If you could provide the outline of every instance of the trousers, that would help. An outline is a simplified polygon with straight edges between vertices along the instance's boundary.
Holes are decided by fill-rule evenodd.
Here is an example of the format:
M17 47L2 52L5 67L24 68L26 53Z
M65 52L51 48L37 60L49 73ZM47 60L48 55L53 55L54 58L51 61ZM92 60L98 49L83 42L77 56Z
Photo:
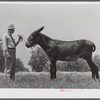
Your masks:
M16 49L14 48L8 48L8 51L10 55L10 57L7 57L6 53L6 51L4 55L5 57L5 62L4 73L10 75L10 79L14 80L15 78L15 72L16 64L15 66L16 60Z

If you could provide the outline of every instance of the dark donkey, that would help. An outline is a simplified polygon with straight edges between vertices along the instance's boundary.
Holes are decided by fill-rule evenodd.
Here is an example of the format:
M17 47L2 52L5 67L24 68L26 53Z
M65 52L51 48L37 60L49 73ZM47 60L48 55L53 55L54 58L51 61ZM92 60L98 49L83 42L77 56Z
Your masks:
M44 50L47 54L51 62L50 67L50 69L51 79L55 79L56 77L56 61L58 60L69 61L73 61L78 59L79 58L84 58L82 59L86 60L90 67L92 74L92 78L95 79L95 78L99 79L98 67L95 64L92 60L92 52L95 51L96 47L95 46L91 41L85 40L69 41L62 41L53 39L41 33L40 33L43 29L44 27L41 28L33 32L29 37L26 43L26 47L28 47L28 48L33 46L37 44L39 44Z

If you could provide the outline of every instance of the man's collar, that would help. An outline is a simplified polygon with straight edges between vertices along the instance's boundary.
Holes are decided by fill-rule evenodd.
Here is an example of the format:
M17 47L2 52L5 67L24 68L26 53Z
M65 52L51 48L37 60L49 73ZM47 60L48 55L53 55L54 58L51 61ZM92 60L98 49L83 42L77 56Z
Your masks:
M9 33L7 33L10 37L12 34L8 32Z

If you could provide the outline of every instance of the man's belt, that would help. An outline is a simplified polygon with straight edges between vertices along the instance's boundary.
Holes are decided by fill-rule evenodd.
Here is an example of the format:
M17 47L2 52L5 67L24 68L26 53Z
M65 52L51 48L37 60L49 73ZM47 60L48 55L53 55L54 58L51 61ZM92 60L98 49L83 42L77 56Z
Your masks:
M7 48L10 49L16 49L14 48Z

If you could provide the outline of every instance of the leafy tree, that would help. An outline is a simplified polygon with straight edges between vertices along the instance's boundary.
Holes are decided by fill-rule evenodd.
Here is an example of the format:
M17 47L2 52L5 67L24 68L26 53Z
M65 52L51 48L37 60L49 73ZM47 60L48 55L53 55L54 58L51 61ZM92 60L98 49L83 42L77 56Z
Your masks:
M47 61L45 65L44 63L43 70L45 72L50 72L50 61Z
M63 71L79 71L80 72L85 71L89 71L90 70L88 65L86 61L82 59L79 59L75 61L67 61L69 62L65 61L59 61L59 63L57 65L58 70Z
M67 65L69 67L69 71L75 71L75 66L78 66L74 64L77 62L74 61L69 61ZM77 63L77 64L78 64L79 63Z
M79 59L75 61L75 71L81 71L79 72L85 71L89 71L90 70L88 65L86 61L82 59Z
M0 72L4 72L4 59L2 47L2 40L0 38Z
M24 65L22 61L21 62L20 58L17 58L16 61L16 72L23 71L28 71L28 69L24 67Z
M31 51L31 57L28 64L32 67L32 71L37 71L38 72L43 71L45 66L48 61L49 61L47 56L43 49L39 46L37 46L34 48L35 49Z
M70 71L69 67L68 65L67 67L68 63L67 61L57 61L56 66L57 64L57 69L60 71Z
M95 55L93 59L94 63L98 66L98 70L100 71L100 56L99 55Z

